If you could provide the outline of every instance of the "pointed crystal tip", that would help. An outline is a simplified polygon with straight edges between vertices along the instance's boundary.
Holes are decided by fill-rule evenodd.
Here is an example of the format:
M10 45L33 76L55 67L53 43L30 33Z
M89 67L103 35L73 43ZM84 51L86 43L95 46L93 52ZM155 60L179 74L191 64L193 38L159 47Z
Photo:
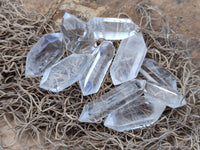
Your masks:
M84 107L80 116L78 120L81 122L85 122L92 123L94 122L89 119L90 117L89 116L89 112L87 108L86 109L87 106L88 105L84 106Z

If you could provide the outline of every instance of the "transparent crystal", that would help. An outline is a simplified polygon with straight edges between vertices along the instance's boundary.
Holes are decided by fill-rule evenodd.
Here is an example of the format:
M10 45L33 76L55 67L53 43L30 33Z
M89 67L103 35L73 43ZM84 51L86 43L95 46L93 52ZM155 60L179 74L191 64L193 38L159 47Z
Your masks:
M112 43L113 42L105 41L101 43L101 44L98 48L97 53L91 62L92 62L91 64L87 66L86 70L82 77L82 78L79 82L83 95L88 95L96 93L99 89L109 67L111 63L112 59L114 55L115 49Z
M145 127L150 125L157 121L163 112L166 106L163 102L160 101L153 97L147 95L145 96L141 96L136 99L128 104L118 109L111 112L108 116L104 123L105 126L107 127L121 132L134 129Z
M129 19L127 18L107 18L99 17L95 17L90 20L89 20L87 24L89 29L94 32L94 38L97 39L103 38L107 40L121 40L129 37L133 35L134 35L134 31L139 29L139 27Z
M89 31L85 22L78 18L68 13L65 13L60 27L61 27L61 31L63 34L65 43L68 50L74 53L90 53L95 49L93 46L94 42L94 38L93 33L89 32Z
M80 116L79 121L84 122L96 122L108 115L110 113L114 110L119 108L126 104L127 104L133 101L138 97L143 94L143 90L145 86L146 81L142 80L133 80L128 82L127 82L108 92L103 95L102 95L93 101L84 106L83 110Z
M111 77L114 85L117 85L126 82L135 78L136 78L140 69L147 51L146 45L144 41L143 36L141 32L140 33L134 32L136 33L132 36L126 39L122 40L119 46L117 53L115 57L112 65L110 71Z
M142 67L140 71L144 76L147 80L158 83L163 85L168 86L172 88L177 91L177 87L176 78L173 73L172 73L168 70L166 69L161 65L152 59L145 59L143 63Z
M26 63L26 70L25 72L26 76L31 76L33 77L42 76L45 70L46 69L51 66L59 60L63 55L65 51L65 49L62 38L62 34L60 33L48 33L50 34L45 34L33 47L30 51L27 56Z
M81 75L84 71L86 65L91 58L91 55L79 54L73 54L63 59L56 64L46 70L40 83L40 87L44 89L49 90L54 92L58 92L70 86L74 83L81 79Z
M186 102L182 94L171 88L164 86L164 85L149 81L147 81L145 89L145 92L150 95L159 99L160 100L168 106L174 108L180 107L186 104Z

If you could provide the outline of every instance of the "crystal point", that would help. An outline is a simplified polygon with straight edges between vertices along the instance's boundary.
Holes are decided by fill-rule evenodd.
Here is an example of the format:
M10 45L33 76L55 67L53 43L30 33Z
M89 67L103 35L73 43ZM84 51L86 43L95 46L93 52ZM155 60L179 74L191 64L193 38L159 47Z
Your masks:
M143 36L141 32L140 33L134 32L136 33L132 36L126 39L122 40L119 46L117 53L115 57L112 65L110 71L111 77L114 85L117 85L128 81L134 79L137 75L140 69L147 51L146 45L144 41Z
M133 35L135 30L138 30L139 28L136 24L132 22L133 21L127 18L107 18L99 17L95 17L90 20L89 20L87 24L89 29L94 32L94 38L97 39L104 38L102 39L111 40L121 40L129 37Z
M91 64L86 67L86 70L82 77L82 78L79 82L83 95L88 95L96 93L99 89L109 67L111 63L112 59L114 55L115 49L112 43L113 42L105 41L103 42L102 42L97 51L98 51L94 58L92 59Z
M90 55L80 54L73 54L69 56L60 61L56 64L46 70L40 83L40 87L44 89L49 90L54 92L58 92L70 86L74 83L81 79L81 75L84 70L86 65L91 58L91 56Z
M125 131L139 128L148 126L152 124L157 121L163 112L166 106L165 104L153 97L147 95L145 96L141 96L137 98L137 99L126 105L118 109L111 112L108 116L104 123L105 126L110 128L121 132Z
M68 13L65 13L63 17L63 18L62 22L60 26L61 28L61 32L62 32L64 37L64 41L66 45L67 49L73 53L91 53L94 49L93 45L94 41L93 33L89 32L89 31L85 22L78 18Z
M30 76L29 75L33 77L42 76L45 70L46 69L51 66L59 60L63 55L65 51L65 50L62 38L62 34L60 33L48 33L50 34L45 34L34 46L30 51L27 56L26 63L26 70L25 72L26 76Z
M96 122L100 120L106 116L114 110L119 108L126 104L130 103L132 101L138 97L143 94L143 90L145 86L146 81L142 80L133 80L123 84L99 97L93 101L84 106L83 110L79 119L79 121L84 122Z
M152 59L145 59L143 63L142 67L140 71L144 76L147 80L158 83L163 85L168 86L174 89L175 90L177 90L177 87L176 78L173 73L172 73L168 70L166 69L161 65Z
M181 93L171 88L164 86L161 84L156 83L149 81L147 81L145 89L145 92L150 95L154 97L155 97L160 100L168 106L172 108L175 108L183 106L186 104L186 101Z

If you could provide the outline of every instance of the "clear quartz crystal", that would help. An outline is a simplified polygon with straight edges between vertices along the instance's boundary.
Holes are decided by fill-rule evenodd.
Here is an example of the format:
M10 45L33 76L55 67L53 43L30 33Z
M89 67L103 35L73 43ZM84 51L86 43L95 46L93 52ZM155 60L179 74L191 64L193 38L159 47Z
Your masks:
M27 56L26 63L26 70L25 72L26 76L31 76L33 77L42 76L45 70L46 69L51 66L59 60L63 55L65 51L64 43L63 42L61 33L48 33L50 34L45 34L33 47L30 51Z
M95 17L90 20L89 20L87 24L89 29L94 32L94 38L97 39L103 38L107 40L121 40L129 37L133 35L134 35L134 31L139 29L139 27L131 20L127 18L107 18L99 17Z
M147 81L145 88L145 92L150 95L154 97L155 97L160 100L168 106L172 108L175 108L183 106L187 103L186 102L182 94L179 92L173 89L168 87L161 84L155 83L156 82Z
M117 131L123 132L124 131L135 129L148 126L152 124L157 121L163 112L166 106L163 102L160 101L153 97L146 95L145 96L141 96L136 99L130 103L118 109L111 112L108 116L104 123L105 126L109 128L113 129Z
M100 120L106 116L114 110L119 108L126 104L130 103L131 102L135 99L143 94L143 90L145 86L146 81L142 80L133 80L123 84L99 97L93 101L84 106L83 110L80 116L79 121L84 122L96 122Z
M140 72L145 76L147 80L158 83L163 85L168 86L172 88L177 91L177 87L176 78L173 73L172 73L168 70L166 69L161 65L152 59L145 59L142 66Z
M65 13L63 17L63 18L62 22L60 26L61 28L61 32L63 33L64 39L67 49L73 53L91 53L94 49L93 45L94 41L94 38L93 33L89 32L89 31L85 22L78 18L68 13Z
M74 83L81 79L81 75L84 71L85 67L90 59L91 59L91 55L81 54L73 54L69 56L60 61L56 64L46 70L40 83L40 87L44 89L49 90L54 92L58 92L70 86Z
M142 33L140 31L139 33L135 32L136 33L132 36L126 39L122 40L119 46L117 53L115 57L112 65L110 71L111 77L114 85L117 85L126 82L135 78L136 78L140 69L147 51L146 45L144 41Z
M112 42L108 41L103 41L105 42L102 42L97 51L98 51L94 58L92 60L90 64L91 65L88 65L85 72L82 77L82 78L79 82L83 95L88 95L96 93L99 89L109 67L111 63L112 59L114 55L115 49Z

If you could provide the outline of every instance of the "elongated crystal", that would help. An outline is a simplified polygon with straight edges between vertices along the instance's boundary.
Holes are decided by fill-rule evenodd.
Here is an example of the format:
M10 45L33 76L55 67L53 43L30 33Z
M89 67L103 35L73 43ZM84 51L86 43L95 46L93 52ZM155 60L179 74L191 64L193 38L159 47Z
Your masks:
M91 64L87 66L87 68L85 72L82 77L82 78L79 82L83 95L88 95L96 93L99 89L109 67L111 63L112 59L114 55L115 49L112 43L113 42L105 41L101 43L101 44L98 48L97 53L91 62Z
M26 70L25 72L26 76L31 76L33 77L42 76L45 70L46 69L51 66L59 60L63 55L65 51L65 49L62 38L62 34L60 33L48 33L50 34L45 34L33 47L30 51L27 56L26 63Z
M121 40L129 37L135 34L134 31L139 29L139 27L131 20L127 18L107 18L99 17L95 17L90 20L89 20L87 24L89 29L94 32L94 38L97 39L103 38L107 40Z
M159 99L160 100L168 106L172 108L175 108L183 106L187 103L186 102L182 94L179 92L171 88L164 86L161 84L156 83L148 81L147 82L145 88L146 93Z
M73 54L69 56L60 61L56 64L46 70L40 83L40 87L44 89L49 90L54 92L58 92L70 86L74 83L81 79L81 75L85 68L85 67L89 60L90 62L91 57L90 55L80 54Z
M177 90L177 87L176 78L173 73L172 73L168 70L166 69L161 65L152 59L145 59L143 63L142 67L140 71L144 76L147 80L158 83L163 85L168 86L174 89L175 90Z
M147 51L146 45L144 41L143 36L141 32L140 33L134 32L136 33L132 36L126 39L122 40L119 46L119 48L115 57L112 65L110 71L111 77L114 85L117 85L126 82L135 78L136 78L140 69Z
M142 94L143 94L143 90L145 86L146 81L142 80L134 80L127 82L112 90L99 97L93 101L84 106L83 110L80 116L79 121L84 122L96 122L103 118L113 111L114 110L119 108L126 104L130 103L132 101Z
M137 99L122 107L118 109L111 112L108 116L104 123L105 126L107 127L121 132L134 129L145 127L150 125L157 121L163 112L166 106L163 102L160 101L153 97L146 95L147 96L142 96L137 98Z
M63 18L62 22L60 26L61 28L61 32L63 33L64 39L67 49L73 53L91 53L94 49L93 45L94 41L94 38L93 33L89 32L89 31L85 22L78 18L68 13L65 13L63 17Z

